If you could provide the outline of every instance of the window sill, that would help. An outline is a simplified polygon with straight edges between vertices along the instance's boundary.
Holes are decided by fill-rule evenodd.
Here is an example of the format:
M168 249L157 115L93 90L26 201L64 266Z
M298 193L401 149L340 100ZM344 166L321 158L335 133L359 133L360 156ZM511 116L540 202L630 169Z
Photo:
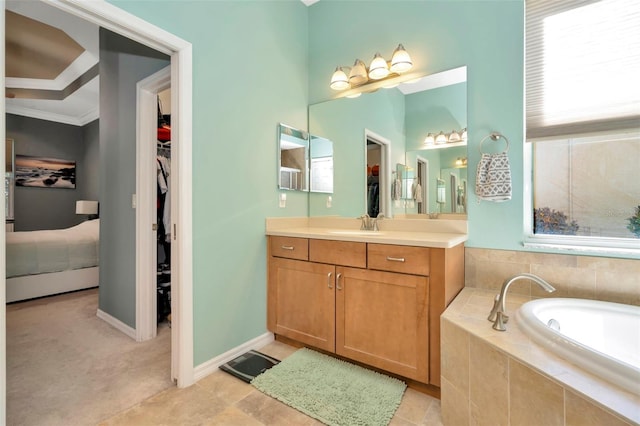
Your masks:
M632 258L636 259L640 258L640 239L612 238L591 238L567 236L543 235L530 235L524 238L523 246L536 251L555 252L569 254L581 254L595 256L615 257Z

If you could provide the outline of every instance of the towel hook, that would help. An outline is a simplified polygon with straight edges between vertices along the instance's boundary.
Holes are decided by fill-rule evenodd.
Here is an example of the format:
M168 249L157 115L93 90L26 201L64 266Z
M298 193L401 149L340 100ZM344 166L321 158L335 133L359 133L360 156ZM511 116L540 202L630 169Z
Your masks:
M502 138L506 141L506 147L504 151L502 152L504 153L508 152L509 148L509 141L505 136L498 132L493 132L488 135L482 139L479 145L479 150L482 155L482 146L486 139L490 138L494 141L498 141L501 137Z

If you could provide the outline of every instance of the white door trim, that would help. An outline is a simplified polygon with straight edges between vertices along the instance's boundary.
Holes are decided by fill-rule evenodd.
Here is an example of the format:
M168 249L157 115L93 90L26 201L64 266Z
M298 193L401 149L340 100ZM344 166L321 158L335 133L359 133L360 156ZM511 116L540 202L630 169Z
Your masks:
M172 152L172 183L177 196L172 197L172 284L178 283L175 290L172 289L172 316L176 329L172 334L172 340L175 336L177 345L172 341L172 348L178 349L171 355L178 387L186 387L194 383L193 348L193 269L192 234L192 82L192 44L113 5L104 1L68 0L42 0L46 3L107 29L171 56L172 118L172 137L178 148ZM2 126L4 131L4 114L2 114Z
M421 182L420 182L422 190L422 204L423 214L429 214L429 193L428 188L430 183L429 180L429 161L425 158L419 155L417 157L417 167L421 169Z
M365 160L367 157L367 141L371 140L380 146L381 150L381 160L379 176L380 211L385 217L390 218L393 216L393 211L391 207L391 196L390 187L391 183L390 176L391 172L390 155L390 149L391 141L365 128L364 140ZM367 202L366 177L365 178L365 212L366 210ZM365 164L364 172L367 173Z
M168 66L163 69L137 83L137 92L136 123L137 127L136 150L137 165L136 174L136 195L137 199L136 212L136 341L144 341L156 337L157 331L157 307L156 300L157 277L156 273L157 257L157 232L152 226L157 223L157 211L156 206L157 192L156 188L157 176L156 156L157 124L157 94L169 88L171 83L171 68Z
M0 246L0 267L2 271L0 274L0 379L0 424L6 424L6 229L3 225L0 229L0 239L2 243ZM0 79L4 82L5 72L5 32L3 23L0 39ZM0 102L0 132L3 142L6 138L6 125L5 102ZM5 23L5 0L0 0L0 22ZM0 153L0 164L6 174L5 149L2 149Z

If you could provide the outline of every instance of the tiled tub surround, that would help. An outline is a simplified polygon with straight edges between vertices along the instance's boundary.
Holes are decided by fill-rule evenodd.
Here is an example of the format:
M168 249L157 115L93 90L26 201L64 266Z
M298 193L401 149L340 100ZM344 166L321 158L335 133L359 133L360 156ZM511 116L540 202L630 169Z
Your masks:
M441 352L442 356L441 399L443 421L445 425L457 426L464 425L568 425L608 425L640 425L640 398L629 393L552 354L529 340L518 327L515 311L532 297L514 293L508 295L506 308L510 318L506 332L494 331L486 318L493 302L496 290L476 289L466 287L456 298L441 317ZM554 286L560 281L550 280Z
M600 300L640 306L640 260L527 252L471 248L466 247L465 252L465 287L490 289L497 293L505 279L519 273L532 273L539 276L557 288L554 293L549 293L525 280L518 281L509 288L508 300L514 294L520 294L536 298L545 297L567 297Z

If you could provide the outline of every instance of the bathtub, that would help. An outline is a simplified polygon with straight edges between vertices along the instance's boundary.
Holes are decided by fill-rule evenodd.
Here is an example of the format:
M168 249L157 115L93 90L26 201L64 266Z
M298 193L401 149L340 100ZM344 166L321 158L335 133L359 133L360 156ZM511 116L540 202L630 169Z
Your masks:
M570 362L636 395L640 395L640 307L607 302L582 299L558 298L549 298L530 301L522 305L516 312L517 324L532 340Z

